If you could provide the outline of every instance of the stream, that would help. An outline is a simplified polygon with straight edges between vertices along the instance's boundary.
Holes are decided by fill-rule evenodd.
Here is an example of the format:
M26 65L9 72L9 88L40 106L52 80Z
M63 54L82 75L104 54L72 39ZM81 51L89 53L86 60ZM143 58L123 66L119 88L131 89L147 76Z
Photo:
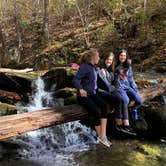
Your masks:
M161 138L157 140L153 141L148 141L142 138L134 138L116 139L112 139L113 145L111 148L104 147L96 141L96 133L91 129L83 125L77 121L73 122L70 122L62 125L54 126L38 130L25 133L18 137L14 137L9 139L5 141L0 141L0 166L68 166L126 166L165 166L166 160L166 142L165 138ZM35 81L33 85L34 89L35 89L30 102L26 107L28 111L33 111L47 108L52 107L58 105L58 102L52 98L52 92L56 85L53 85L52 90L47 93L44 89L44 83L40 78ZM166 96L162 96L163 98L163 108L166 112Z

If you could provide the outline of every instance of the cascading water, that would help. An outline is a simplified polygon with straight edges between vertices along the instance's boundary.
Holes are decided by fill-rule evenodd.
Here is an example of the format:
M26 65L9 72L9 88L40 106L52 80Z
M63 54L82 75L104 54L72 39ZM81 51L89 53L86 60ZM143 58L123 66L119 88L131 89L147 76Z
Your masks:
M32 99L30 103L27 108L29 112L37 110L40 110L44 108L44 107L47 108L47 106L53 106L52 92L46 92L44 88L45 88L44 83L44 81L39 77L36 81L32 83L34 88L35 88L34 91L34 96L32 96ZM55 87L54 84L53 87Z
M58 165L63 166L77 165L75 162L73 157L76 152L84 151L88 149L89 149L89 145L97 143L96 142L94 136L92 136L96 133L91 130L91 129L86 127L82 125L77 121L76 122L72 122L57 126L53 126L48 128L41 129L39 130L26 133L16 139L15 141L20 143L21 144L26 147L27 150L21 151L22 155L24 152L24 157L28 158L28 159L37 161L38 162L43 165ZM54 106L58 103L55 103L55 99L52 98L52 93L51 91L47 92L44 90L44 81L40 78L39 78L35 81L34 85L35 89L34 97L33 95L30 103L27 107L28 111L41 110L47 108L49 107L47 106Z

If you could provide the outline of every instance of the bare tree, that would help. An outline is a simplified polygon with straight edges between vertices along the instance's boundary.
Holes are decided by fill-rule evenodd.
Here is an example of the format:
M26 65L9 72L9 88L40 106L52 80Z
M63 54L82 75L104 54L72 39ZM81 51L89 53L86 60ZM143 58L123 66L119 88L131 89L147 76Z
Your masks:
M5 41L2 29L1 24L0 25L0 40L1 46L1 50L0 54L1 52L0 61L0 66L1 68L4 62L5 62L6 52L6 48Z
M86 46L88 48L90 44L89 42L89 38L87 34L89 30L88 27L89 25L86 17L84 17L77 2L76 3L76 7L78 11L80 17L83 27L83 33ZM88 14L89 12L90 6L90 2L89 0L88 7Z
M147 4L147 0L144 0L144 13L146 13Z
M49 39L49 0L44 0L44 9L43 22L43 26L44 38L47 42Z
M32 2L32 7L31 20L32 23L36 21L36 16L37 18L39 8L39 4L40 0L32 0L31 4Z
M18 56L17 54L18 58L17 56L17 61L19 64L20 61L23 48L22 37L22 30L23 30L21 22L21 17L18 13L18 9L19 11L18 6L18 5L16 0L14 0L14 5L13 3L14 7L14 19L16 27L17 38L18 42L18 50L17 48Z

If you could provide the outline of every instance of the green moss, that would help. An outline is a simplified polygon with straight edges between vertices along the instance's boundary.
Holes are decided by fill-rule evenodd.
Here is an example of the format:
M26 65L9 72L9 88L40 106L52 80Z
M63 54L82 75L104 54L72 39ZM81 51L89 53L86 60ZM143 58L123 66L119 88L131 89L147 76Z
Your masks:
M76 95L72 95L74 96L69 97L64 100L64 104L67 105L72 104L76 104Z
M143 151L142 152L150 156L151 157L156 158L160 156L161 150L156 146L144 145L142 145L138 148L141 148L139 149Z
M18 107L16 106L5 103L1 103L0 101L0 115L7 115L12 114L16 114L17 112Z
M135 153L131 153L127 158L125 164L129 166L139 166L137 165L147 166L152 165L150 166L155 166L159 165L159 164L158 160L154 160L153 158L153 160L149 160L149 158L145 155L139 152L133 152Z
M5 103L1 103L0 101L0 116L6 115L17 114L18 109L19 111L19 112L23 113L28 111L27 110L25 107L17 106Z
M32 81L38 78L39 75L38 72L31 72L27 73L14 73L14 75L19 77L24 78L30 81Z

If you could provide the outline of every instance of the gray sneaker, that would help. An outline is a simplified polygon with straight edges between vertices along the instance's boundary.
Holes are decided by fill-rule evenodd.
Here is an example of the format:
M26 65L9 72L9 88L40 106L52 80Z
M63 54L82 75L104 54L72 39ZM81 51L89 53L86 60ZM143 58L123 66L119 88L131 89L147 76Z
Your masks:
M105 137L100 137L100 135L97 139L99 142L108 147L109 147L113 144L107 139L106 135Z

